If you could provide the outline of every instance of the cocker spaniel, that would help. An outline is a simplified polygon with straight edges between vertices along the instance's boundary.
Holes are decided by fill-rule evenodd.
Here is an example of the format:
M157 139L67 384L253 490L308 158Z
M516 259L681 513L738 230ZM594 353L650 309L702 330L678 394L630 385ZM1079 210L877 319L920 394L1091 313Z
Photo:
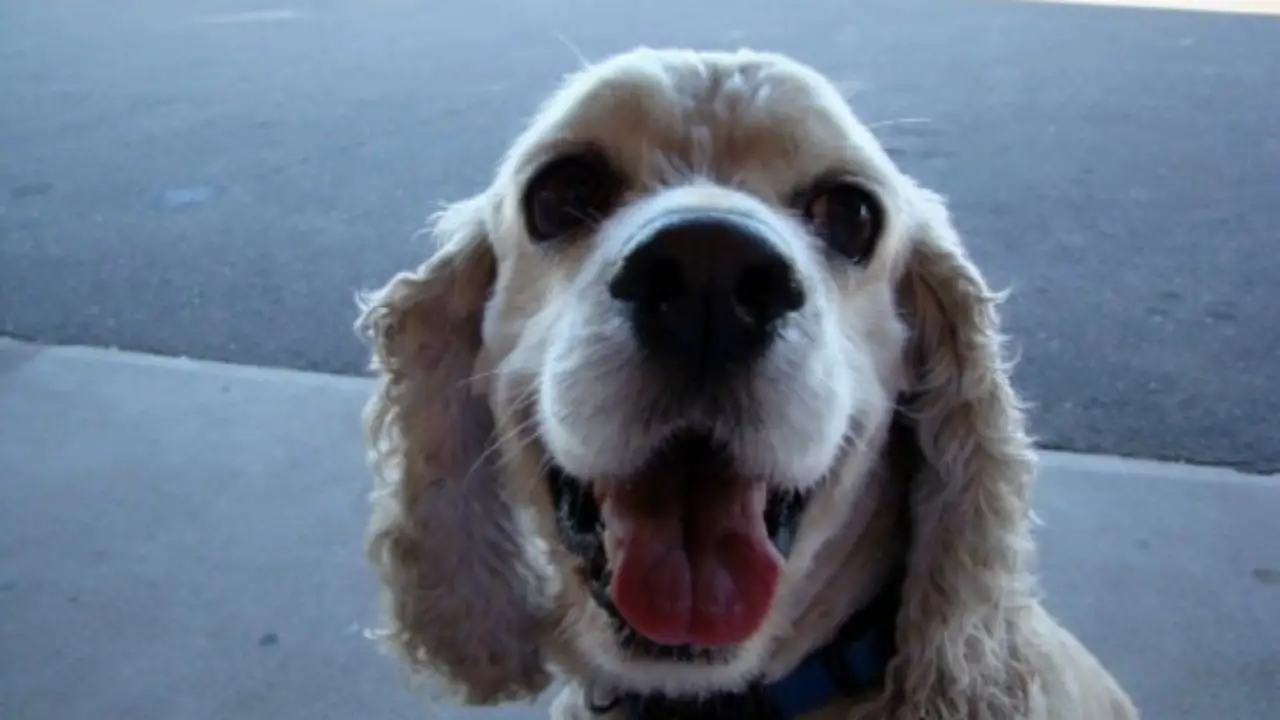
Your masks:
M1036 462L1002 348L994 295L966 254L941 199L901 172L829 81L812 69L777 53L638 49L575 72L542 107L503 158L488 189L446 208L433 222L439 248L429 260L363 298L362 329L371 340L378 385L367 409L368 442L377 479L369 552L387 592L390 642L416 673L438 679L469 705L533 698L563 678L551 712L557 718L1076 719L1136 718L1137 711L1113 678L1038 602L1031 565L1029 494Z

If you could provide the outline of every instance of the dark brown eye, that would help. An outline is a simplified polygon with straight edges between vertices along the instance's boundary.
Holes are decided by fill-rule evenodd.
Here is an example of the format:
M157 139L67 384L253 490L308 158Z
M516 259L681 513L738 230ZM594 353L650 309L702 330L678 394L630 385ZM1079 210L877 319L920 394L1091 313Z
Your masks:
M804 214L811 224L813 232L834 251L856 263L865 263L872 257L883 228L883 211L876 197L869 191L855 184L847 182L835 182L820 186L810 197L804 209Z
M527 186L523 200L523 210L529 235L536 242L543 242L565 237L600 222L614 208L622 189L621 178L602 154L594 151L586 151L552 160L535 173Z

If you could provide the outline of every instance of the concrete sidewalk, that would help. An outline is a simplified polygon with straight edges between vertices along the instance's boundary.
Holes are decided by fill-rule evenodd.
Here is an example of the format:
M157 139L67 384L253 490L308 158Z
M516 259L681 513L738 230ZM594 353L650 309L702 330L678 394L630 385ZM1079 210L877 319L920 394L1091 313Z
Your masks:
M72 348L39 348L0 340L0 716L7 720L280 720L538 717L526 707L484 713L427 707L410 695L394 663L377 654L361 633L374 616L375 587L360 555L368 477L361 458L358 410L368 388L367 381ZM1280 480L1214 470L1048 453L1038 496L1043 577L1050 607L1096 651L1129 688L1149 719L1246 720L1280 717Z

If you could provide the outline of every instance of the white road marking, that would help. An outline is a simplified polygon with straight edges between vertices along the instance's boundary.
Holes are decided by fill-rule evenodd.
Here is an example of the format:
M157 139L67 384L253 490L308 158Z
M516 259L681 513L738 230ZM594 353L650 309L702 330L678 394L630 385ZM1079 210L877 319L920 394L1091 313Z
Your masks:
M244 24L278 22L298 20L304 17L303 13L292 9L272 9L210 16L199 18L195 21L200 24Z
M1272 15L1280 15L1280 0L1024 0L1022 1L1136 8L1149 9L1180 10L1237 14Z

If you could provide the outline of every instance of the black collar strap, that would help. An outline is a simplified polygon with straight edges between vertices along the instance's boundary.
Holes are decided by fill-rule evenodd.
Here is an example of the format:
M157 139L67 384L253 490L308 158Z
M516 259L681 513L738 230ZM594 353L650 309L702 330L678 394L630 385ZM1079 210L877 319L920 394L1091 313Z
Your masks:
M743 691L698 697L670 697L663 695L624 694L609 704L590 708L602 714L621 705L628 720L789 720L800 717L841 698L850 698L882 687L886 668L894 653L894 622L900 605L902 573L900 569L873 602L847 619L830 642L811 653L788 674L772 682L754 683Z

